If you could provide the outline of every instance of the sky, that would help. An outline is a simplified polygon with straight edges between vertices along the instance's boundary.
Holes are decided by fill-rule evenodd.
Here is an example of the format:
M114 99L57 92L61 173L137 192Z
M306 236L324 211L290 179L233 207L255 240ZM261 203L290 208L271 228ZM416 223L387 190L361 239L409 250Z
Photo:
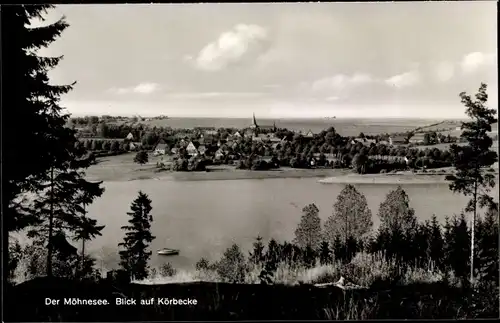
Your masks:
M73 115L93 115L97 114L186 117L251 117L252 113L261 118L373 117L460 118L465 115L458 94L463 91L474 94L482 81L488 83L490 108L498 108L496 1L469 2L339 3L170 4L148 5L61 5L50 11L44 23L51 23L64 15L70 25L56 41L37 54L44 56L65 55L59 66L48 74L53 84L65 84L76 81L75 89L61 99L63 104ZM35 21L32 26L43 24Z

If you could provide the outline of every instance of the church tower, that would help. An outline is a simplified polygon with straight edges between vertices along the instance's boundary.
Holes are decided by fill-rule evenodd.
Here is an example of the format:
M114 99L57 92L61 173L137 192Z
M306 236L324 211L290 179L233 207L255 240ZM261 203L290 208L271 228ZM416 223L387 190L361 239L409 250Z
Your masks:
M259 127L256 121L255 114L254 112L253 116L252 125L250 127L253 129L255 129Z
M254 136L257 136L259 132L259 127L256 120L255 116L255 112L253 115L252 125L250 127L253 131Z

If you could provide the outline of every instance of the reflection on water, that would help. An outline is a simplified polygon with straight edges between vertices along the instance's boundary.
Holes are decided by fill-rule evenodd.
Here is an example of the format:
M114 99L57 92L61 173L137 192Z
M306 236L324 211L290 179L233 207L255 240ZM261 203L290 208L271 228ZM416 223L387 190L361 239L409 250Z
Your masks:
M98 257L105 251L103 255L106 266L118 263L117 244L122 241L124 234L120 227L126 224L131 203L137 196L139 189L148 194L152 201L153 211L153 234L156 238L152 245L153 255L151 261L151 266L158 266L167 261L177 268L190 268L202 257L212 260L218 259L224 250L234 242L246 250L250 249L255 237L259 235L265 239L292 240L295 228L300 219L302 206L314 202L320 210L320 216L324 222L331 213L333 205L338 194L345 185L335 184L320 184L315 178L283 179L181 182L148 180L128 182L105 182L106 191L103 196L89 207L89 215L98 219L101 224L106 225L102 235L90 243L90 249ZM420 220L429 219L435 213L441 221L444 217L460 213L467 201L466 197L449 192L447 183L402 185L410 197L410 202ZM377 211L386 194L397 185L356 184L355 186L366 196L368 204L373 214L374 227L379 225ZM181 249L180 255L172 257L158 256L155 251L164 247Z

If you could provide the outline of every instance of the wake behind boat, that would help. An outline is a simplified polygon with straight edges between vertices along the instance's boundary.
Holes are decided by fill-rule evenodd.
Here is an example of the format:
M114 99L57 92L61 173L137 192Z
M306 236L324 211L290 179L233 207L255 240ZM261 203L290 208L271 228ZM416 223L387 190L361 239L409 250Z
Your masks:
M160 255L170 256L173 255L178 255L180 252L181 251L176 249L162 248L164 249L160 249L156 252Z

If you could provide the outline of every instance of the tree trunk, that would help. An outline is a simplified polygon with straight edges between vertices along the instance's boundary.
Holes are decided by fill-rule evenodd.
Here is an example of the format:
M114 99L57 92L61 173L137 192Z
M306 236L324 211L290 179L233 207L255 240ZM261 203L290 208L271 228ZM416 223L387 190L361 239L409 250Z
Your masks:
M474 203L473 209L473 213L471 227L471 244L470 265L470 280L473 285L474 282L474 258L475 236L475 225L477 213L477 189L478 191L477 183L478 185L477 180L475 180L474 187L473 203Z
M81 258L80 271L80 275L83 275L84 266L85 258L85 236L83 240L82 238L82 247ZM85 213L85 204L83 204L83 205L84 215Z
M47 275L48 277L52 277L52 259L53 247L52 243L53 227L53 212L54 198L53 194L54 182L54 177L53 179L54 172L53 167L51 167L50 180L51 181L50 185L50 202L49 225L48 242L47 263Z

